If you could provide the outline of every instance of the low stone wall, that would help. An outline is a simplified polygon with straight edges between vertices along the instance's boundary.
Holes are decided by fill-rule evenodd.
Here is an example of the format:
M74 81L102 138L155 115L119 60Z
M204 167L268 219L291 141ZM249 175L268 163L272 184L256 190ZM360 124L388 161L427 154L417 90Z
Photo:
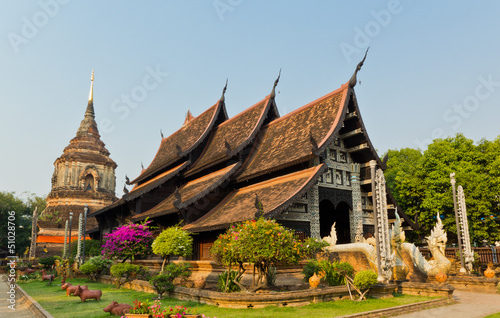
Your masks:
M382 299L387 298L392 298L397 289L397 285L392 283L386 284L377 283L371 287L368 293L368 296L370 296L374 298Z
M169 296L177 299L194 301L211 305L219 306L225 308L262 308L268 306L299 306L314 303L333 301L343 299L350 298L349 291L347 286L326 287L314 289L280 292L269 292L245 293L241 292L237 293L223 293L214 291L176 286L175 291L170 293ZM376 298L386 298L393 297L392 293L396 290L396 284L381 285L377 284L370 290L369 295ZM129 283L125 283L122 287L130 289L152 293L156 293L154 289L147 281L135 280ZM112 277L107 275L102 275L99 280L104 283L113 283ZM356 292L352 290L353 296L357 296Z
M449 284L453 286L456 290L483 293L490 293L494 294L498 292L498 286L499 280L496 278L492 278L469 276L449 276L447 282Z
M151 286L149 282L142 280L133 280L132 282L128 282L123 284L122 287L127 289L131 289L139 291L141 291L149 293L156 293L155 289ZM101 275L99 279L100 282L108 284L114 284L115 280L116 279L111 276L107 275ZM122 278L123 282L124 278Z
M300 306L312 303L326 302L349 298L349 293L346 286L337 286L335 287L329 287L306 290L283 292L253 293L226 293L204 290L199 290L191 288L177 287L173 293L170 293L170 296L178 299L194 301L226 308L261 308L269 306L276 306L280 307L291 306Z
M410 282L403 282L398 284L397 291L398 293L405 294L421 296L427 296L432 297L437 296L446 298L451 299L455 288L448 284L434 284L430 283Z

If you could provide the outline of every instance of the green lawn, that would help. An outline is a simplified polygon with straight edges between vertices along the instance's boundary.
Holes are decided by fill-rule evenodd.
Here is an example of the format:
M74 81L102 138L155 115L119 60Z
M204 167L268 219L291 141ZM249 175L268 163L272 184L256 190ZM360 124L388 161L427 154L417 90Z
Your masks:
M170 298L162 300L162 305L167 306L182 305L197 308L197 313L202 313L210 317L224 318L243 317L274 317L278 318L301 317L312 317L316 318L337 316L407 304L432 299L428 297L397 295L393 298L384 300L372 299L365 300L361 302L346 300L324 303L312 304L300 307L269 307L261 309L230 309L178 300ZM100 289L104 292L101 301L89 300L81 302L79 297L66 297L66 293L58 286L58 282L54 282L52 286L47 286L46 282L33 282L19 285L48 311L55 317L65 318L70 317L109 317L109 313L105 313L101 310L113 301L132 304L133 299L138 299L142 301L150 299L156 295L152 294L126 289L116 289L113 285L91 282L84 279L67 279L74 285L78 284L83 285L88 284L89 289Z

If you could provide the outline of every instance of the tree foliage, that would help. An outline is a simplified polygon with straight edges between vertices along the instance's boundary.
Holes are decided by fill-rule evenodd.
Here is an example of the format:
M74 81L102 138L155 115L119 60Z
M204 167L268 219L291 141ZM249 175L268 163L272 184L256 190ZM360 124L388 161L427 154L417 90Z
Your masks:
M165 270L162 274L156 275L150 278L149 283L154 287L158 294L159 299L161 299L164 293L173 291L175 288L173 281L178 277L188 278L191 274L190 264L185 262L177 263L170 263L166 266Z
M16 234L15 251L18 255L22 256L26 250L30 245L32 218L33 211L37 206L39 214L45 209L46 203L44 198L35 195L31 193L24 193L25 198L24 200L16 195L15 192L0 192L0 233L5 234L0 236L0 248L6 250L7 250L8 216L9 211L15 211L15 230Z
M169 260L172 255L185 257L191 255L192 251L193 239L191 235L188 231L184 230L177 225L168 228L162 231L158 237L153 241L152 246L153 253L161 255L164 259L164 262L162 266L161 273L163 273L164 266L165 264L165 260Z
M422 237L429 234L436 221L436 212L440 213L445 228L448 232L451 241L456 240L456 227L450 173L455 172L456 186L462 185L464 189L471 240L478 242L485 240L491 242L500 240L500 221L497 217L500 211L500 136L493 141L482 140L476 144L471 140L466 138L460 133L453 137L434 140L423 153L419 150L407 148L398 150L388 150L389 159L387 163L386 178L389 187L399 204L408 215L416 220L420 228L416 233Z
M238 280L244 272L243 263L254 263L258 278L254 278L254 282L253 286L250 290L255 291L261 288L266 288L268 285L269 268L281 265L286 265L295 264L304 257L310 254L309 246L300 241L293 231L286 228L280 225L274 220L267 220L261 217L257 220L247 221L237 225L233 225L226 233L220 235L218 239L214 242L211 252L217 261L229 267L235 264L239 264L239 273L233 281L236 284L243 290L247 289L240 284Z
M90 257L94 256L101 255L101 246L102 246L99 240L89 239L91 240L86 239L88 240L85 240L85 257ZM74 257L76 256L78 249L78 244L72 244L71 247L71 256ZM83 242L82 244L82 249L83 247ZM83 254L83 251L80 252Z
M106 258L115 259L122 259L122 262L130 258L132 260L137 257L145 257L151 253L152 234L148 226L149 221L139 224L130 223L117 229L111 233L105 235L106 243L102 246L102 250L101 254Z

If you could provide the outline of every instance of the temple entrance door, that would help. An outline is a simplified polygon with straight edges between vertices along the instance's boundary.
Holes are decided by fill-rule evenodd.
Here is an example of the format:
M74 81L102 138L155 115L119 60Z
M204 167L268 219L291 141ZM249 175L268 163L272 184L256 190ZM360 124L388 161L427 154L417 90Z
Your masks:
M340 202L335 210L334 222L336 222L337 240L337 244L342 244L351 243L350 230L350 222L349 217L350 209L349 205L345 202Z
M335 208L333 204L330 200L326 199L320 202L319 206L319 210L320 236L322 238L330 235L331 227L335 221L335 212L336 214Z

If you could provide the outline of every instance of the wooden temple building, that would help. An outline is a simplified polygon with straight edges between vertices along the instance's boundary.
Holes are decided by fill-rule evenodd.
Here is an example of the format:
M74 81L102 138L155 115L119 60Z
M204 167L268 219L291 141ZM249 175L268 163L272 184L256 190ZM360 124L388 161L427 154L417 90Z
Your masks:
M54 161L54 171L51 182L51 191L46 199L47 203L46 209L42 212L37 222L39 229L37 236L37 257L45 246L50 254L61 254L64 242L66 220L69 220L70 212L74 212L71 224L73 240L77 238L78 232L78 222L79 214L84 212L85 207L88 207L90 213L97 211L117 200L115 196L115 170L117 165L109 156L110 154L101 140L95 119L93 100L93 87L94 75L92 71L90 95L84 117L75 136L64 150L62 155ZM95 217L87 217L87 227L91 232L98 229Z
M182 127L171 135L162 139L156 155L149 166L135 179L127 183L134 187L111 205L93 213L99 224L99 230L94 237L101 238L116 227L129 221L140 222L148 219L161 229L180 223L186 230L196 233L193 259L210 259L209 250L214 240L232 224L255 218L259 211L259 203L263 205L264 217L271 218L292 229L300 236L324 237L330 234L332 225L336 222L338 243L360 242L367 233L374 233L374 220L372 200L372 183L374 168L386 166L378 156L366 132L355 95L356 75L361 67L362 61L350 80L337 89L284 116L279 115L275 100L275 90L279 77L275 82L271 93L236 116L228 119L224 95L227 84L220 99L200 115L193 117L189 112ZM389 218L393 219L397 205L392 196L388 193ZM414 226L413 222L399 209L407 225Z

